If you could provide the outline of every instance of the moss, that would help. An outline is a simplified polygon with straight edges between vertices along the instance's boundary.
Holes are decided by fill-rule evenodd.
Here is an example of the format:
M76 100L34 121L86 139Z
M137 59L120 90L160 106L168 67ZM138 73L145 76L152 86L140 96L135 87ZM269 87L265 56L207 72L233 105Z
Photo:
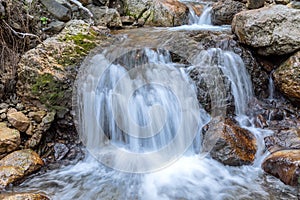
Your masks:
M64 66L69 66L76 65L82 58L82 57L87 55L89 51L97 46L97 40L101 38L97 38L97 33L96 33L92 31L88 34L84 34L80 33L76 35L67 35L61 40L67 42L69 41L75 44L75 47L67 49L62 53L62 58L57 62L60 64Z
M40 101L42 103L48 106L49 107L51 107L60 103L64 98L64 92L60 85L58 81L56 81L52 75L48 73L40 75L36 78L35 82L32 86L31 90L33 95L35 95Z

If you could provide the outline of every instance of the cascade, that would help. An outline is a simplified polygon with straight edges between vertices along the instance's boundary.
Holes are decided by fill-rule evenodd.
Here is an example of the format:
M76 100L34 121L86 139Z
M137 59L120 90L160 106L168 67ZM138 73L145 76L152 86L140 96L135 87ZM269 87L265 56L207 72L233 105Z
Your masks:
M86 147L86 158L76 164L62 167L34 177L24 182L13 190L22 192L26 190L33 191L42 190L54 199L144 199L148 200L189 199L201 200L208 199L274 199L279 196L283 199L292 199L295 192L289 187L272 177L262 178L263 174L260 165L265 156L263 138L273 132L256 128L253 124L251 118L247 116L248 103L253 97L252 84L242 59L235 53L215 48L200 51L190 45L194 51L180 50L180 45L175 44L174 51L170 51L169 47L173 38L168 35L177 30L194 29L196 23L197 29L224 30L229 28L212 26L209 21L211 8L207 6L201 17L197 17L190 8L190 25L166 29L167 35L160 30L155 32L144 31L143 38L149 37L152 45L157 43L155 48L143 40L130 40L130 33L126 43L120 44L115 48L105 49L95 55L89 56L83 64L76 82L74 102L75 102L77 128L82 141ZM235 167L225 166L213 159L209 155L201 156L203 150L201 146L201 129L214 117L224 114L228 98L224 89L228 87L233 97L236 119L242 127L247 129L253 133L257 139L258 149L255 162L252 166ZM196 83L191 80L190 73L195 69L200 70L199 79L205 82L212 98L212 111L208 112L202 108L197 99L197 92ZM186 53L186 63L173 62L171 55L180 52ZM282 188L290 193L285 195L277 188ZM276 188L271 188L270 183L276 182ZM135 45L138 48L127 48Z

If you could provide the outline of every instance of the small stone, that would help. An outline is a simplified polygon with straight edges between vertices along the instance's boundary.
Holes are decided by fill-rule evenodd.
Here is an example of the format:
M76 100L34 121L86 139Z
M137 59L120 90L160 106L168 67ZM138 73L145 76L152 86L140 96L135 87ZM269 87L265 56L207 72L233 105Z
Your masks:
M26 134L30 136L34 135L33 134L33 126L31 123L26 131Z
M31 118L32 118L38 123L42 122L43 117L47 114L46 111L45 111L41 110L43 111L31 112L27 115Z
M291 0L275 0L276 5L277 4L281 4L285 5L291 2L289 1Z
M24 105L20 103L19 102L16 106L16 108L19 112L20 111L24 110Z
M49 29L47 30L58 33L59 32L65 27L65 23L61 21L53 21L55 22L52 22L48 25Z
M48 11L52 14L58 19L62 21L69 21L71 18L71 10L66 7L58 2L54 0L41 0L41 3L46 7Z
M38 132L34 133L30 139L26 141L25 147L28 148L34 148L40 143L42 136L42 131L36 131Z
M2 108L4 109L0 109L0 114L5 113L6 113L8 109L6 108Z
M69 151L69 149L65 144L61 143L56 143L54 146L54 154L55 160L60 160L64 158L65 156Z
M7 153L12 152L10 151L16 150L19 146L21 142L19 131L14 129L8 128L5 123L0 123L0 154Z
M0 109L2 109L6 108L6 109L10 106L6 103L0 103Z
M49 124L53 122L55 118L56 113L57 112L53 111L48 113L47 114L42 120L43 123L45 124Z
M0 116L0 119L4 120L4 118L5 120L7 116L6 113L2 113Z
M9 122L10 123L17 129L21 132L25 132L28 128L30 124L30 120L21 112L15 112L11 113L8 113L7 117Z
M247 0L247 4L246 5L248 9L255 9L260 8L264 6L265 0Z

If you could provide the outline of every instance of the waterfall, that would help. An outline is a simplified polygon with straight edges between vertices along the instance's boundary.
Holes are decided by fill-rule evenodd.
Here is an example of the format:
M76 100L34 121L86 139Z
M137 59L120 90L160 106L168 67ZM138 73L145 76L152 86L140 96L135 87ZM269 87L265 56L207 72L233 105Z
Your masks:
M190 6L189 7L189 23L190 25L194 24L201 25L212 25L211 20L211 13L212 7L208 6L205 6L205 7L202 14L199 16L195 13L194 9Z
M275 89L273 80L272 75L273 72L271 72L269 76L269 83L268 87L269 91L269 95L268 99L273 100L274 100L274 97Z
M109 48L89 56L82 65L74 88L76 92L74 96L77 128L83 143L87 148L85 159L73 165L65 166L27 179L19 186L14 188L14 192L43 191L54 200L65 199L102 199L107 200L116 199L144 199L149 200L156 199L160 200L183 199L199 200L204 199L271 199L284 197L280 199L296 199L294 189L285 185L277 179L265 178L260 166L265 155L263 138L272 132L266 130L255 128L247 114L249 100L253 97L251 81L241 58L235 53L215 48L200 51L196 47L190 52L188 48L178 49L183 46L176 40L175 44L166 42L175 39L171 36L163 37L161 29L156 29L154 33L147 30L141 34L134 30L139 37L133 40L127 37L128 43L120 44L114 48ZM201 157L201 130L208 122L210 118L224 114L223 109L229 99L226 92L227 87L232 95L235 106L235 114L241 126L249 130L256 136L258 148L255 163L250 166L232 167L223 165L209 156ZM213 111L208 112L204 110L198 101L196 84L190 77L192 70L198 70L197 77L209 91ZM177 63L171 60L176 49L183 54L183 62ZM155 48L145 41L146 34L150 43L159 43L161 48ZM168 46L175 45L174 51L169 51ZM193 43L184 40L190 47ZM132 46L139 46L135 50Z

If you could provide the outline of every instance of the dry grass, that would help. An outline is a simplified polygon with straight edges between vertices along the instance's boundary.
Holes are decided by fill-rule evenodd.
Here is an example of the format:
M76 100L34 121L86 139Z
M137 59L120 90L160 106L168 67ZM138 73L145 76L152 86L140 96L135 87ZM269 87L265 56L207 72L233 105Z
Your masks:
M26 51L31 48L35 46L39 43L39 37L34 34L38 34L38 30L37 26L38 20L33 17L33 13L35 12L36 1L20 0L0 0L0 3L5 10L5 12L0 13L0 99L4 99L8 97L15 92L15 87L17 75L17 65L21 55Z

